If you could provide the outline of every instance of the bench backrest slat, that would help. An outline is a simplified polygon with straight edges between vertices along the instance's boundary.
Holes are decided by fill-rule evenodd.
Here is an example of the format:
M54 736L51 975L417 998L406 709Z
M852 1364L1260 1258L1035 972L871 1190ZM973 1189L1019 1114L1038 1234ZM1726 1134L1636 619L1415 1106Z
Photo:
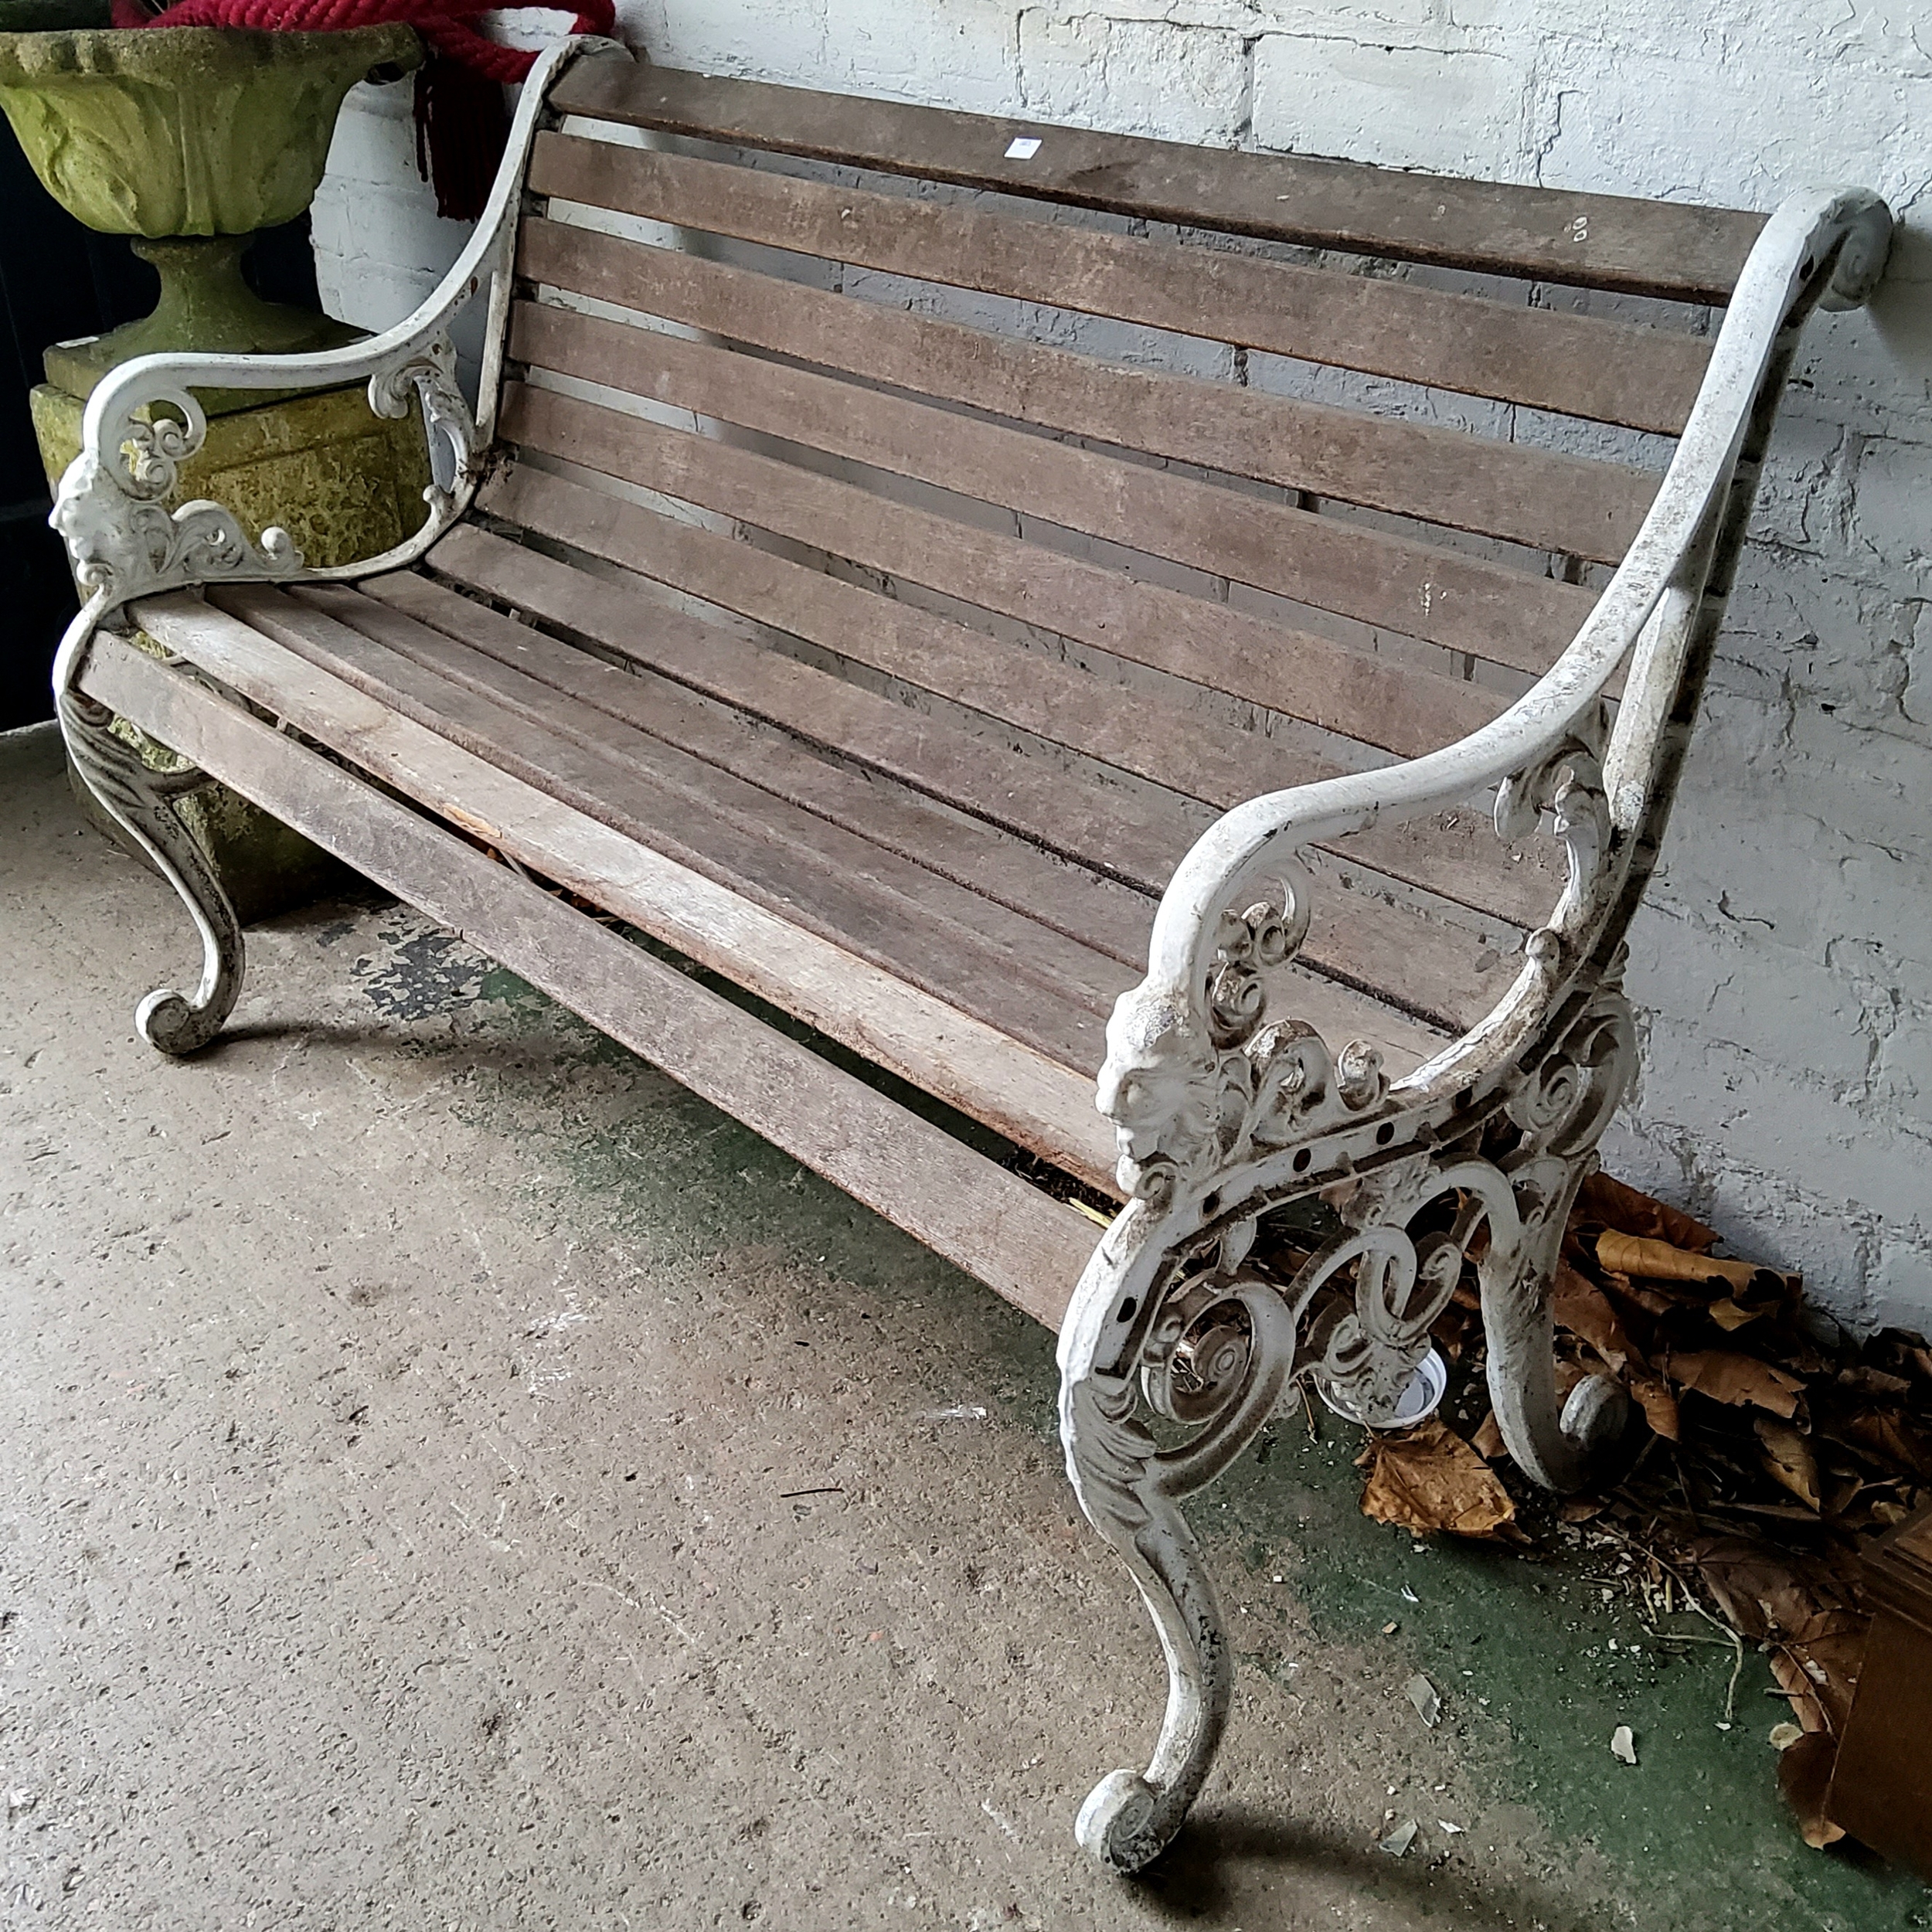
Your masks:
M896 399L848 387L851 407L899 419L885 424L899 469L1009 512L1022 514L1322 610L1520 668L1544 668L1592 606L1588 590L1067 444L950 416L926 423ZM768 457L764 503L703 505L769 529L780 516L801 542L992 609L1018 604L1006 614L1111 648L1091 628L1095 577L1120 580L1111 606L1123 617L1150 602L1138 579L1087 566L1050 617L1043 606L1040 581L1057 574L1053 550L1000 535L992 569L982 545L966 542L969 524L900 505ZM534 306L519 311L512 347L517 357L608 388L640 393L641 371L681 352L645 340L651 333ZM665 388L654 398L730 420L753 413L753 386L770 366L719 355L709 387ZM675 463L685 486L715 488L733 453L710 440L671 431L650 437L634 425L660 469ZM966 430L1003 437L994 448L961 452ZM920 433L947 438L921 462ZM1292 651L1284 649L1282 683L1294 679ZM946 560L978 553L970 567L954 571ZM667 480L630 479L677 496ZM610 457L629 465L644 459L617 448ZM876 441L868 461L881 468L885 450Z
M824 366L1062 431L1413 519L1602 562L1620 560L1639 527L1658 485L1654 472L1274 395L1260 389L1147 370L784 282L753 271L675 256L581 229L532 221L524 232L523 270L532 279L648 312Z
M580 546L736 615L764 624L1199 801L1224 808L1261 790L1329 774L1302 757L1291 765L1271 760L1250 738L1167 719L1155 733L1135 694L1040 651L988 650L985 637L959 622L682 521L612 506L567 479L516 465L487 500L492 512L553 541ZM1471 684L1418 673L1312 637L1291 635L1265 621L1223 611L1219 625L1204 621L1199 602L1169 594L1149 602L1175 621L1128 629L1105 621L1117 611L1103 608L1086 628L1134 662L1405 756L1434 748L1447 730L1473 730L1498 714L1502 699ZM605 549L604 523L624 525L622 554ZM935 574L960 582L942 560Z
M866 268L1199 335L1211 317L1213 338L1238 346L1671 435L1682 428L1709 358L1706 338L1213 250L781 175L695 158L546 133L532 156L531 186L539 192Z
M1724 301L1765 217L1754 213L1417 175L1338 162L1206 148L608 61L583 61L569 70L552 96L559 110L629 125L1080 206L1123 215L1370 255L1697 301ZM1014 141L1039 139L1031 155L1009 155Z
M503 546L493 571L479 570L477 540L447 543L437 553L437 567L530 614L584 632L605 648L648 660L709 696L766 719L857 762L879 768L1139 890L1157 894L1181 853L1219 809L1262 786L1307 782L1336 768L1297 746L1223 727L1216 738L1171 706L1162 708L1158 743L1134 695L1035 651L973 652L970 633L950 649L944 619L522 464L494 478L481 498L485 512L538 537L683 590L728 611L776 614L780 627L854 662L1148 781L1130 791L1072 783L1040 760L995 764L953 737L922 728L917 711L887 710L904 729L883 733L876 699L855 692L850 706L829 701L823 679L781 654L718 647L670 662L661 624L638 624L635 603L606 589L621 619L590 628L540 590L547 563ZM1387 838L1371 832L1359 859L1464 906L1519 924L1545 910L1556 882L1536 865L1513 866L1502 848L1422 826ZM625 461L634 474L654 474L619 417L611 445L597 447L597 406L541 389L514 388L507 399L512 430L532 447L567 437L583 461ZM763 477L750 457L739 481L753 496ZM729 503L730 491L706 492Z

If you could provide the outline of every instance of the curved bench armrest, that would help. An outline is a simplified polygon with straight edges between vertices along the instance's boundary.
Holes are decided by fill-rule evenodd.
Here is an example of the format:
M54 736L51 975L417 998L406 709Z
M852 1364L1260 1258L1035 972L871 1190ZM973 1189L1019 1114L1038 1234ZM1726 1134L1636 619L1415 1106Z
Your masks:
M528 156L551 86L565 66L583 53L629 54L617 43L574 37L546 49L523 85L502 165L474 234L433 294L405 321L364 341L309 355L165 353L137 357L111 372L92 391L83 420L80 451L63 476L50 520L66 543L76 576L97 616L134 597L207 581L358 576L411 563L468 506L494 430L522 190ZM230 512L204 501L167 509L182 463L201 448L208 427L195 389L300 391L366 383L371 407L381 417L399 420L417 397L430 445L429 516L405 543L376 559L334 570L308 570L285 530L270 527L253 542ZM490 305L476 418L457 383L449 322L488 286Z
M1570 849L1571 879L1547 927L1532 936L1526 971L1495 1012L1403 1085L1411 1089L1465 1083L1530 1039L1582 961L1618 940L1634 900L1625 888L1662 832L1689 723L1673 736L1682 683L1700 637L1707 655L1756 485L1757 467L1798 330L1813 306L1852 308L1866 300L1883 271L1893 230L1889 210L1874 194L1846 190L1793 195L1770 218L1743 271L1672 462L1631 549L1569 648L1536 685L1487 726L1442 750L1390 768L1332 778L1257 798L1230 810L1200 837L1173 875L1156 916L1145 981L1120 999L1111 1023L1098 1103L1117 1128L1123 1185L1136 1190L1155 1163L1171 1172L1181 1149L1168 1145L1185 1090L1213 1084L1218 1054L1259 1026L1265 1001L1260 969L1292 952L1308 925L1310 883L1295 855L1303 846L1430 812L1495 785L1499 832L1519 837L1552 810ZM1613 733L1605 728L1604 689L1633 648L1637 658Z

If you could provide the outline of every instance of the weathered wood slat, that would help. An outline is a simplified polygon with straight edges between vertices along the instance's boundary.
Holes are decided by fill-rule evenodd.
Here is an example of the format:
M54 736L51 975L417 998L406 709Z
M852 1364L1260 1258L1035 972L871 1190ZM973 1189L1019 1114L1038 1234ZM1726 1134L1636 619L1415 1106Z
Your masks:
M787 1013L1097 1186L1111 1186L1112 1135L1092 1107L1092 1080L682 863L605 825L298 656L241 620L189 597L175 596L144 602L138 614L143 628L160 642L376 777Z
M1223 807L1275 786L1305 781L1318 767L1259 735L1192 718L1175 706L1158 731L1149 731L1147 698L1043 653L1005 645L980 631L701 528L641 510L554 475L515 464L491 481L485 503L490 512L658 580L1120 768ZM1197 656L1168 632L1162 668L1251 702L1287 710L1332 732L1406 756L1420 755L1486 723L1503 708L1500 697L1473 685L1406 668L1377 655L1249 621L1262 634L1248 651L1230 648L1235 638L1218 630Z
M110 634L97 638L83 689L471 943L1049 1326L1056 1328L1098 1233L1090 1221L927 1121L317 754ZM568 824L540 794L526 802L544 832L513 838L488 820L488 792L471 791L461 769L446 766L444 789L456 814L601 902L628 895L646 855L587 819ZM940 1012L918 1058L927 1066L991 1052L1012 1073L1017 1049ZM364 743L397 726L370 705L357 721L338 723ZM930 1091L982 1083L931 1074ZM795 1012L800 989L789 974L781 983Z
M1331 161L1218 150L613 62L580 62L551 95L557 110L617 123L1151 219L1376 256L1703 301L1725 301L1765 218L1753 213L1422 175ZM1038 137L1041 147L1026 158L1007 155L1013 139Z
M471 528L457 528L438 546L430 560L434 569L470 588L596 641L600 648L669 676L708 696L799 733L810 742L860 760L975 815L1037 838L1053 851L1130 883L1169 873L1192 838L1177 838L1171 812L1125 791L1095 796L1070 787L1060 769L1043 760L995 760L983 743L881 695L718 631L648 620L634 591Z
M922 378L915 362L902 359L890 379L941 399L1006 410L1099 441L1144 449L1372 509L1601 561L1619 560L1641 526L1659 480L1654 473L1207 382L1117 369L1069 351L1034 352L980 331L956 365L934 361ZM914 430L911 450L892 430L934 413L921 405L726 352L658 332L604 321L597 328L633 338L632 373L621 386L648 393L667 387L730 396L730 406L705 411L749 427L744 411L785 417L793 440L824 447L826 436L878 451L866 461L940 485L983 496L986 481L1025 453L999 454L1019 437L1038 448L1039 437L948 411L943 423ZM841 331L849 342L889 343L893 322L910 319L884 310L876 331L855 302ZM526 311L526 333L588 319L548 306ZM538 333L536 342L566 355L583 338ZM583 230L563 230L591 248L631 247ZM1038 406L1028 400L1030 375L1053 401ZM1162 522L1149 515L1149 548ZM1205 486L1194 482L1172 493L1183 497ZM883 359L865 349L851 359Z
M509 440L740 520L1100 648L1169 669L1178 647L1168 632L1191 641L1223 633L1255 645L1280 629L1202 600L907 505L787 463L547 389L513 384L505 390L503 431ZM1500 568L1426 546L1197 484L1199 522L1183 545L1194 567L1389 629L1514 668L1539 672L1553 662L1595 602L1588 590ZM1131 513L1145 482L1182 481L1094 457L1096 484L1114 487L1107 498L1090 495L1086 452L1043 440L1025 492L1039 517L1141 549ZM1276 708L1293 713L1297 655L1282 655ZM1216 683L1208 669L1185 675Z
M537 192L851 264L1415 383L1673 435L1682 427L1709 355L1708 339L1229 253L792 179L563 135L539 136L531 177Z
M1267 734L1210 723L1142 692L1124 690L1044 652L1019 651L873 591L519 464L493 478L481 498L484 509L539 536L664 582L1137 776L1217 810L1332 772L1334 766L1284 746ZM1520 923L1546 917L1562 886L1555 859L1533 847L1513 852L1498 847L1485 822L1469 817L1453 829L1426 822L1360 833L1334 849L1338 856L1454 899L1474 900ZM769 708L776 721L803 731L813 723L802 702L761 689L753 658L747 681L706 683L724 701ZM1069 828L1057 813L1041 821L1008 818L1015 797L1002 784L980 805L1027 836L1053 845ZM1156 868L1193 841L1208 821L1178 806L1158 822ZM1164 889L1167 870L1134 870L1142 846L1111 838L1107 862L1147 893ZM709 648L679 663L658 655L653 661L689 681L718 681L726 661ZM1355 984L1373 984L1367 947L1311 957ZM500 560L493 582L514 582L520 560ZM1413 935L1380 957L1410 957L1423 943ZM841 749L863 757L869 742L862 736ZM1420 977L1430 985L1440 977L1424 960Z
M694 640L672 624L641 624L635 593L472 528L454 530L431 555L432 566L473 589L596 641L599 646L818 742L1131 885L1158 892L1211 815L1158 794L1070 784L1066 774L1029 758L995 757L987 742L785 657L711 631ZM1559 886L1540 866L1512 863L1474 821L1457 838L1418 838L1372 832L1352 842L1366 864L1387 859L1393 876L1522 925L1546 916ZM1158 730L1161 713L1150 705L1147 722Z
M922 864L973 891L1135 968L1144 963L1153 905L1147 894L1071 863L1053 863L1039 849L869 770L825 758L784 732L706 699L633 661L621 671L427 577L406 573L363 582L354 594L317 590L298 594L352 626L380 638L379 611L400 613L756 784L782 798Z
M1026 920L828 821L786 805L774 796L511 670L427 630L430 646L406 657L278 591L254 587L218 591L217 606L409 717L631 837L645 842L1081 1072L1097 1070L1104 1017L1135 971Z
M307 593L352 626L368 623L356 604L376 601L426 623L715 763L1137 969L1144 964L1153 899L1072 864L1053 864L1038 846L940 808L884 776L829 762L741 714L704 701L635 664L619 672L420 575L400 574L358 587L364 594ZM1392 960L1403 961L1402 986L1392 1003L1453 1032L1476 1021L1500 998L1516 967L1507 957L1485 967L1470 936L1345 889L1325 893L1302 958L1349 985L1368 988ZM1295 1009L1332 1038L1361 1031L1369 1016L1312 980L1298 986Z

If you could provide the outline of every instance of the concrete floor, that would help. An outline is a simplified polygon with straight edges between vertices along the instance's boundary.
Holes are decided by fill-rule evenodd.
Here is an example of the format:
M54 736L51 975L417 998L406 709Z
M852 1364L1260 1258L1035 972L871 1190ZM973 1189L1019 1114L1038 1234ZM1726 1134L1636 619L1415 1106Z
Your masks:
M1240 1702L1219 1768L1185 1839L1148 1880L1124 1885L1088 1868L1070 1826L1089 1784L1148 1747L1161 1701L1157 1651L1124 1577L1075 1515L1053 1434L1052 1338L840 1195L406 910L366 893L255 929L244 997L224 1041L192 1063L154 1056L131 1032L139 995L192 970L189 927L162 885L80 821L49 730L0 736L0 951L12 982L0 1022L0 1260L12 1345L0 1362L5 1502L0 1529L0 1924L8 1927L607 1928L1163 1927L1852 1931L1932 1922L1924 1889L1804 1849L1779 1817L1765 1733L1779 1714L1752 1659L1733 1730L1719 1731L1729 1652L1662 1664L1575 1561L1420 1547L1359 1517L1352 1439L1287 1420L1198 1512L1236 1617ZM1420 1670L1444 1692L1444 1721L1425 1730L1402 1689ZM1636 1727L1641 1765L1620 1767L1607 1744L1616 1723ZM1423 1828L1400 1859L1376 1842L1406 1818Z

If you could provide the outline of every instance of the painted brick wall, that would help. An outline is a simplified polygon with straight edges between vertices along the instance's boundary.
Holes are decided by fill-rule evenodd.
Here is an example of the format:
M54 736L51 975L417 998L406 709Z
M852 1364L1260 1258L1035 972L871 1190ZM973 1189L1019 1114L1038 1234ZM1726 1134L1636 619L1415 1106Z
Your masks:
M1695 10L1633 0L1105 0L1087 7L973 0L627 0L627 35L669 63L1212 142L1287 149L1567 187L1769 207L1789 188L1851 180L1882 191L1906 221L1890 281L1872 311L1815 325L1787 403L1663 877L1634 935L1629 989L1648 1017L1641 1092L1606 1149L1618 1171L1702 1213L1750 1250L1804 1267L1819 1293L1852 1318L1932 1327L1932 22L1920 0L1712 0ZM462 237L433 215L414 174L406 90L346 112L315 219L323 285L343 315L375 326L395 319L426 291Z

